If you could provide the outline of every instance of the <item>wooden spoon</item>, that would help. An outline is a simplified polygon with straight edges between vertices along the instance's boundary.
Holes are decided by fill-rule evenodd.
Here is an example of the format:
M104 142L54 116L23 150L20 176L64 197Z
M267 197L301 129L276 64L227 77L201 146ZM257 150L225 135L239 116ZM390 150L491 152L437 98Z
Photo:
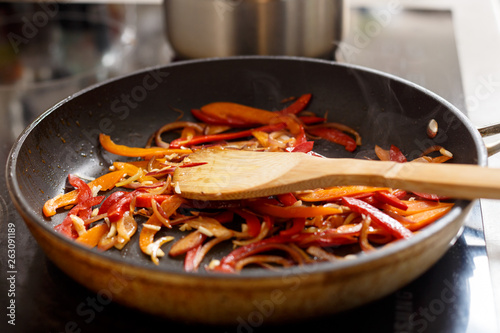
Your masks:
M279 152L258 152L216 148L200 150L190 155L189 160L194 163L205 162L206 164L191 167L177 168L173 178L178 191L183 197L202 200L228 200L260 197L290 192L342 185L363 185L387 187L465 199L487 198L500 199L500 170L473 165L446 163L442 164L413 162L405 163L345 158L321 158L301 153Z

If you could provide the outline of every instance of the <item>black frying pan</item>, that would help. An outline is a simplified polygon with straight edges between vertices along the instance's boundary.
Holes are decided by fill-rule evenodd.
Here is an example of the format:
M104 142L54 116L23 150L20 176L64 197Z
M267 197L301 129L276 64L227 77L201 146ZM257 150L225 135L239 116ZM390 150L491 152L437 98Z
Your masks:
M256 269L245 271L235 276L210 273L184 273L181 260L162 258L158 267L140 252L137 242L132 241L125 250L101 252L84 248L53 232L52 227L62 221L63 213L47 221L40 211L46 200L62 192L65 186L68 173L93 176L102 174L116 157L102 150L98 143L98 133L104 132L117 142L133 146L143 146L150 135L164 123L175 121L183 112L183 119L192 120L189 110L214 101L231 101L270 110L277 109L284 98L309 92L314 95L309 109L318 113L328 112L329 120L346 124L360 131L364 144L353 154L359 158L374 157L373 149L375 144L382 146L397 145L411 160L433 144L442 145L454 154L453 162L486 165L487 154L480 135L460 111L431 92L396 77L371 70L319 60L283 57L238 57L234 58L181 62L163 67L149 69L88 88L61 102L46 112L24 131L12 149L7 168L8 185L13 201L43 250L61 269L78 281L96 292L104 290L112 294L113 300L145 311L178 319L209 323L236 323L236 319L252 313L258 304L271 304L273 311L267 320L276 322L320 315L354 307L386 295L416 278L435 263L446 251L457 235L471 203L458 200L450 213L409 240L400 242L352 260L271 271ZM317 152L330 157L354 157L342 147L319 141L315 146ZM439 134L432 140L426 136L426 127L431 118L439 123ZM209 258L220 256L229 249L220 246Z

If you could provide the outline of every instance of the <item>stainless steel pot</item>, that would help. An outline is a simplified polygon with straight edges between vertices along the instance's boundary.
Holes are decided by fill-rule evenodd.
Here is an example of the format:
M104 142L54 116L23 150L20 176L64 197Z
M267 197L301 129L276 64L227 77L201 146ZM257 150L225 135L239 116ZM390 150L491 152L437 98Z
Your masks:
M347 7L344 0L164 0L165 29L167 38L178 58L192 58L221 57L237 55L281 55L332 58L333 53L345 30Z

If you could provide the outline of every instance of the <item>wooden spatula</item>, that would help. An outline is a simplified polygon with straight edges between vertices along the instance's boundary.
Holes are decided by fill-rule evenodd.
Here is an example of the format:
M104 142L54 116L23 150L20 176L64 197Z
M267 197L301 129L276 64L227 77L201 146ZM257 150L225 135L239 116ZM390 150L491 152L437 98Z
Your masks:
M302 153L278 152L260 152L224 149L203 149L190 155L189 160L194 163L205 162L206 164L191 167L179 168L175 171L173 179L181 195L187 198L203 200L227 200L259 197L303 190L309 190L340 185L364 185L388 187L466 199L485 198L500 199L500 170L472 165L446 163L442 164L410 162L406 163L344 158L325 158L312 156Z

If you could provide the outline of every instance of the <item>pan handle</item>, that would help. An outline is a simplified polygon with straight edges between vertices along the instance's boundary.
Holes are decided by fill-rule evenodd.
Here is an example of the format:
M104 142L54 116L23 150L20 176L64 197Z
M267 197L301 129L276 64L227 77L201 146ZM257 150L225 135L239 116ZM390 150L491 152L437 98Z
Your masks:
M480 134L483 138L490 137L500 134L500 122L499 124L495 124L480 128L478 128L478 130ZM491 156L495 154L500 151L500 138L495 139L497 140L493 140L490 142L485 142L485 145L487 149L488 156Z

